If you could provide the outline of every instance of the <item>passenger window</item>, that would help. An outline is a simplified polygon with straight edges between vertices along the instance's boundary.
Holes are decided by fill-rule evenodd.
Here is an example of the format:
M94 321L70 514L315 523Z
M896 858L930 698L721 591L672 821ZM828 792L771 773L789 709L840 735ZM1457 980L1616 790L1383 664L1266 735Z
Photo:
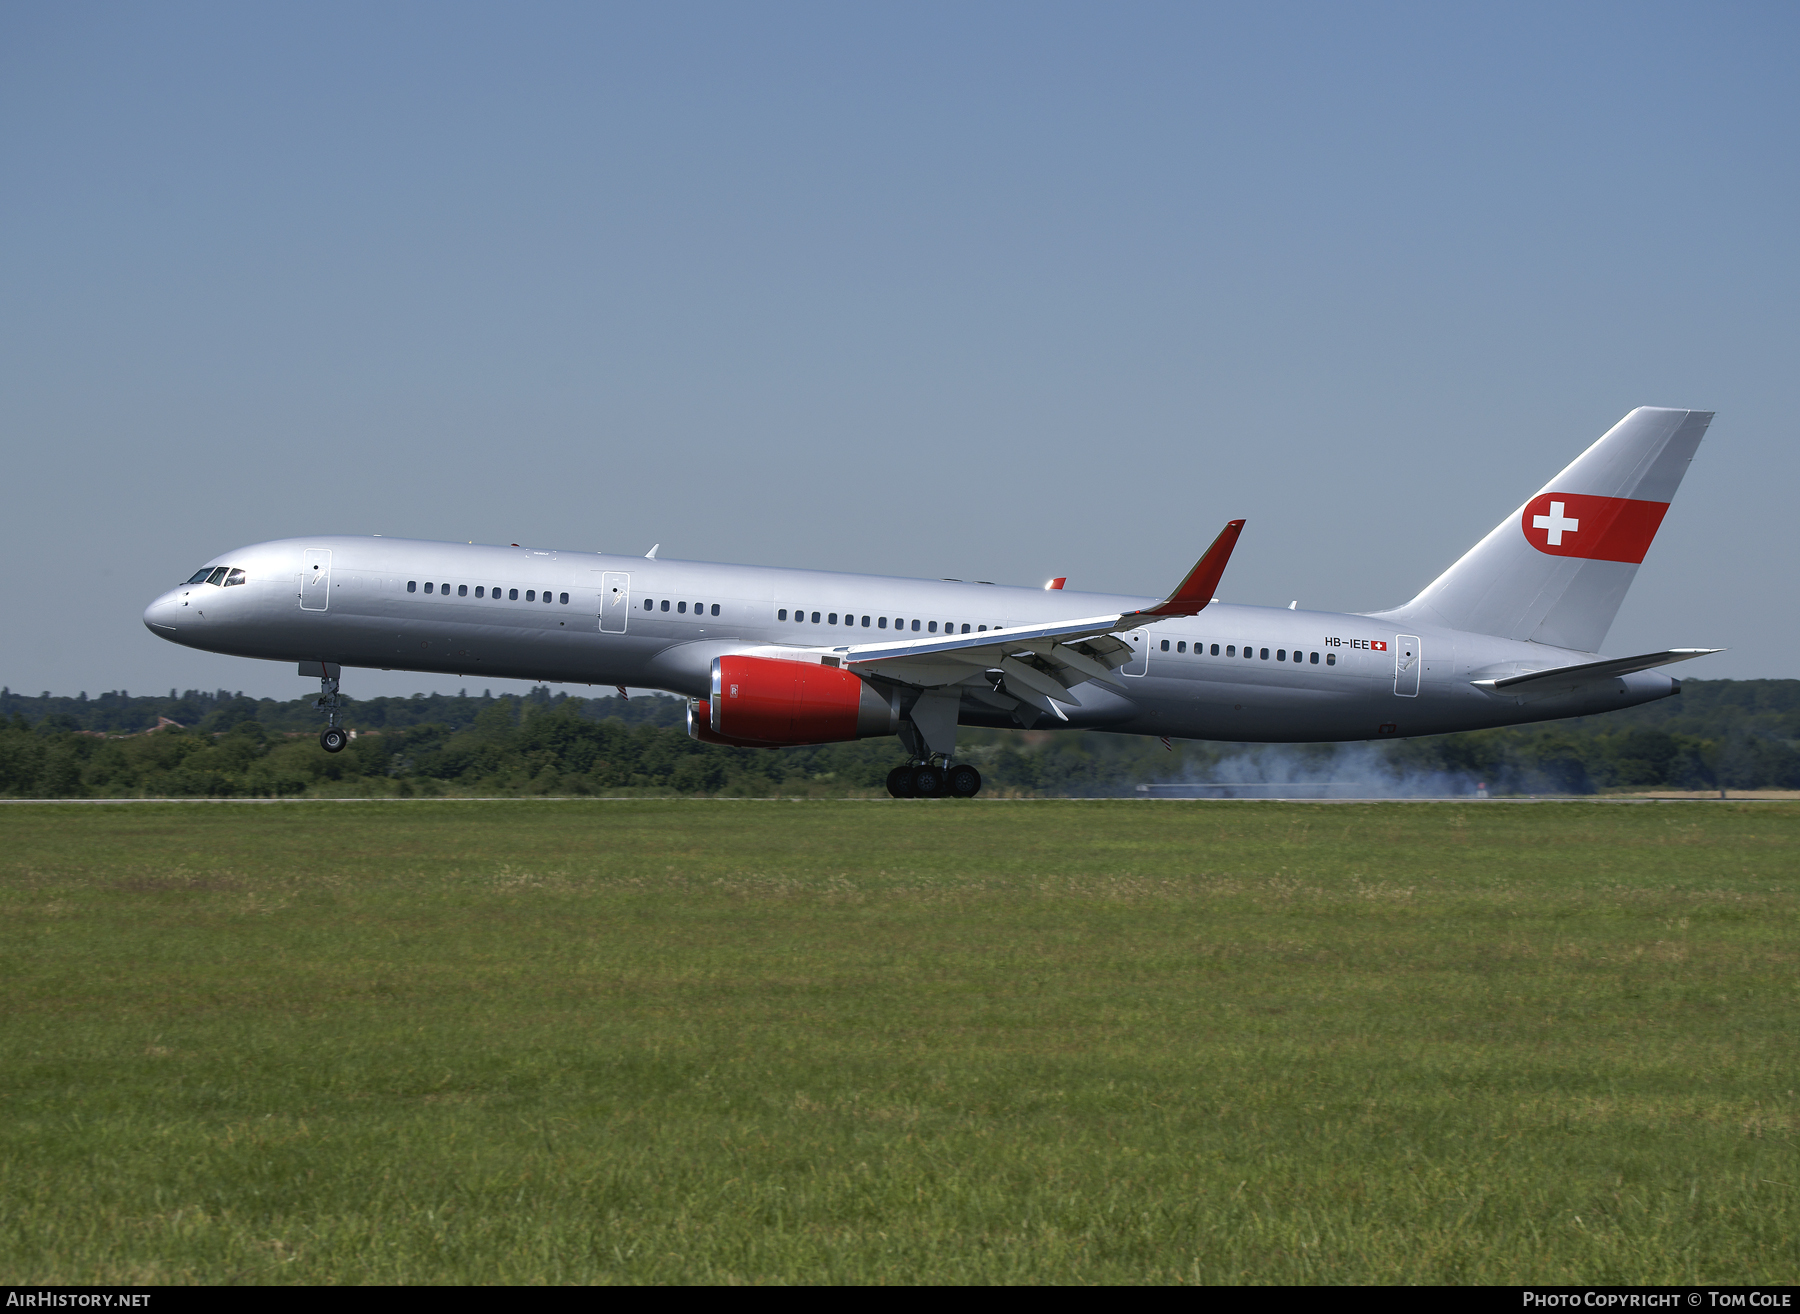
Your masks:
M1281 661L1286 661L1287 653L1285 649L1278 649L1276 655L1276 660Z
M934 621L928 622L927 632L934 634L938 632L938 622Z
M788 612L786 608L778 610L778 620L785 622L788 618Z
M1260 658L1263 660L1268 660L1270 655L1270 651L1266 648L1260 649Z
M861 626L868 629L871 625L871 617L867 615L863 615L861 618Z
M415 593L417 590L417 581L413 581L409 580L406 587L408 593Z
M654 610L654 600L647 598L644 601L643 606L644 610L649 611ZM516 598L516 589L513 594Z
M1165 639L1160 641L1160 650L1166 652L1170 650L1170 641Z
M1178 641L1176 647L1177 653L1185 653L1187 649L1187 645L1185 641ZM1196 651L1198 651L1198 644L1196 647Z
M519 592L517 588L508 589L508 600L518 600L519 596ZM646 605L648 608L648 603Z
M978 632L987 632L988 626L984 624L978 626Z
M428 594L432 594L434 591L434 584L430 581L426 582L424 591Z
M720 604L712 604L710 610L710 614L715 617L720 615Z
M532 602L536 601L536 590L527 590L525 596L525 601ZM667 609L667 603L664 603L664 608Z
M811 623L816 624L820 623L821 613L815 611L811 615Z
M475 596L478 600L485 596L484 586L476 586L475 591Z
M884 616L878 618L877 627L883 629L887 628L888 622L888 618Z
M559 600L560 604L565 605L569 603L569 596L566 592L559 595Z
M1220 654L1220 645L1213 643L1210 648L1210 654L1216 656Z
M911 629L914 633L920 631L921 627L921 623L917 618L911 621Z
M1317 651L1310 653L1309 660L1310 664L1319 664L1320 657Z
M835 626L838 622L838 613L833 612L828 614L828 623Z
M678 614L685 614L687 610L687 605L685 601L681 601L677 603L676 610Z
M1326 653L1326 664L1333 667L1336 663L1336 653Z
M670 600L665 599L660 601L660 610L665 613L670 611L671 605Z
M968 623L962 623L960 632L965 634L969 633L971 628Z
M458 585L458 597L464 597L468 596L468 586L464 585Z
M1235 645L1227 645L1225 652L1225 655L1229 657L1234 657L1237 655Z

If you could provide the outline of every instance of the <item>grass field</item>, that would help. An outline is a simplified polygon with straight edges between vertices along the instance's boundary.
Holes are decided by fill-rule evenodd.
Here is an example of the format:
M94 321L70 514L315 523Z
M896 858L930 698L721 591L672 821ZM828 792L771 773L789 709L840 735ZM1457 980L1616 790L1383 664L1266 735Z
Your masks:
M0 807L0 1279L9 1282L1196 1282L1793 1283L1799 1276L1800 808L1782 804L743 803L634 801Z

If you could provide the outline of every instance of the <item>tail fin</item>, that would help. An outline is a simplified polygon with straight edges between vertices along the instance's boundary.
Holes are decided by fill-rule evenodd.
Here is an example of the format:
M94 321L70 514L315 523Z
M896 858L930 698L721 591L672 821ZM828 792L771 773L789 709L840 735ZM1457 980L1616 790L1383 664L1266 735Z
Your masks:
M1709 412L1642 407L1630 413L1409 603L1383 616L1439 623L1454 628L1590 652L1598 651L1713 414Z

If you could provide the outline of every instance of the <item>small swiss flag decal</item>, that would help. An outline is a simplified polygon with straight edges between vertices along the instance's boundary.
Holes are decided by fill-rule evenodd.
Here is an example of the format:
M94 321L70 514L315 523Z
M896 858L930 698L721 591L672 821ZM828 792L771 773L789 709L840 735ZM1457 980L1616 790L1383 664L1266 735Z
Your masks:
M1540 495L1527 504L1521 518L1521 531L1534 548L1545 554L1641 564L1668 508L1668 503L1555 492Z
M1375 651L1386 651L1388 647L1386 641L1375 640L1370 643L1371 649Z

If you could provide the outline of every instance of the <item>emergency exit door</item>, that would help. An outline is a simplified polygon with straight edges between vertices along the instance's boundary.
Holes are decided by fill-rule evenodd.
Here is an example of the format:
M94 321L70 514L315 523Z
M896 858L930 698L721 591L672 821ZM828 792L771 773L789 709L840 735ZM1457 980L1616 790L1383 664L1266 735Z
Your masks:
M1126 631L1115 636L1130 644L1132 649L1130 660L1118 670L1120 674L1126 676L1144 676L1147 672L1148 658L1150 642L1143 631Z

